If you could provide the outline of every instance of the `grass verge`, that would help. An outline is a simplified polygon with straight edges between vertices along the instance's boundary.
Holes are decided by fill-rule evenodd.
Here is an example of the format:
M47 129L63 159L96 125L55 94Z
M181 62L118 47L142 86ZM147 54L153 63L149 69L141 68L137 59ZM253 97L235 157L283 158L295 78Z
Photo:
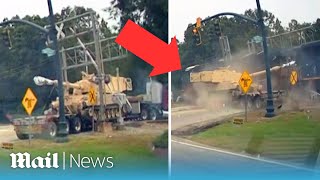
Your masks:
M304 112L292 112L290 113L284 113L272 119L261 119L261 117L250 117L252 121L246 122L242 125L235 125L230 122L215 127L189 137L191 140L205 144L236 152L242 152L244 151L250 154L259 154L264 152L266 148L269 148L273 146L292 146L294 144L303 144L306 139L319 139L320 135L320 116L313 116L312 118L308 118ZM295 150L297 146L296 146L291 150ZM315 147L310 147L311 149Z
M62 158L62 152L69 154L85 156L96 158L97 157L103 158L104 157L112 157L116 168L136 167L161 168L167 169L167 161L156 157L152 151L152 143L156 137L156 135L142 134L134 136L130 135L122 135L108 136L100 134L81 134L77 135L69 136L69 141L66 143L55 143L54 141L42 140L32 140L30 146L28 141L19 141L14 143L14 148L13 152L28 152L34 157L40 156L45 157L48 152L55 153L59 153L59 158ZM0 158L5 160L9 166L9 155L10 151L0 151Z

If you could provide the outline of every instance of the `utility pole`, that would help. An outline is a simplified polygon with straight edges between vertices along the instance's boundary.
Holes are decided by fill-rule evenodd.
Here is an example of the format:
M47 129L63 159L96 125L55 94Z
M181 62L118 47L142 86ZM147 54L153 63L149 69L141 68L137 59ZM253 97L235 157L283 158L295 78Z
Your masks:
M67 137L68 133L66 130L67 130L67 124L65 119L64 104L64 93L63 86L62 71L61 64L59 56L59 49L57 39L57 35L55 27L55 22L54 17L51 0L47 0L48 4L49 12L49 17L50 25L49 36L51 40L52 38L55 54L54 52L53 58L56 65L56 74L58 82L58 87L59 107L59 113L58 132L56 142L64 142L68 141Z
M104 120L105 112L104 114L105 109L104 104L104 95L103 90L104 80L104 76L102 72L103 67L103 63L101 59L100 46L100 42L99 35L97 30L96 23L95 13L91 13L91 17L93 29L93 33L95 49L95 60L97 64L98 68L97 77L99 82L98 83L99 102L100 105L99 108L98 122L97 123L98 131L103 132L103 126L105 119Z

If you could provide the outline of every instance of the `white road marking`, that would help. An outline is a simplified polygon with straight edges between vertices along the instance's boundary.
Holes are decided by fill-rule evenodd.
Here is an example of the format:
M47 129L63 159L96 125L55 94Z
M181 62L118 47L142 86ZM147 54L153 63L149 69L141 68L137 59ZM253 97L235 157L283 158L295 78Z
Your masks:
M320 171L312 169L301 167L289 164L278 162L276 161L259 158L254 157L242 154L240 154L232 152L219 149L206 147L198 145L182 142L177 141L175 140L171 140L171 142L188 146L205 150L212 151L225 154L231 155L235 156L249 159L263 162L267 163L274 164L286 167L293 168L295 169L308 171L313 172L320 173Z

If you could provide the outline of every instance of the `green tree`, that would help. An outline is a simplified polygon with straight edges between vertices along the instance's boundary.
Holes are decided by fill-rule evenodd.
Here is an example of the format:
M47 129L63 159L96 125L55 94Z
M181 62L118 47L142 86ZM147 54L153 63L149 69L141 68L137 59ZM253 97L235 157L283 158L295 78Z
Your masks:
M212 20L205 23L202 28L201 33L202 44L198 46L196 44L192 32L193 26L192 28L190 23L188 27L185 31L184 36L184 42L179 44L179 50L183 69L189 66L194 65L213 64L217 64L222 65L219 61L222 57L222 51L219 42L219 38L216 34L214 30L214 22L217 20ZM247 47L247 41L251 39L255 36L260 36L261 32L258 26L252 23L237 17L227 17L225 16L218 19L221 30L223 35L227 36L230 44L230 48L233 56L242 56L248 54ZM286 31L281 24L280 20L272 13L267 11L263 11L263 14L267 30L269 35L273 35L279 33ZM181 80L185 79L188 80L188 73L183 71L173 72L172 79L173 83L178 89L183 87ZM253 19L257 19L257 10L248 9L242 14Z
M0 105L4 105L1 108L7 111L24 112L21 104L21 100L27 88L30 87L34 90L38 98L37 108L40 112L43 106L57 96L56 91L51 92L51 98L48 98L50 94L51 88L45 87L38 87L34 84L33 79L34 76L39 75L52 79L56 79L55 68L55 64L52 59L41 53L42 49L46 48L46 36L37 30L28 25L20 24L13 24L9 26L0 28L0 32L6 29L10 29L10 37L13 46L10 50L0 42L0 102L5 102ZM55 14L56 21L60 21L73 15L77 15L88 11L92 9L81 7L76 7L74 8L66 7L59 13ZM43 27L48 24L48 17L41 17L37 15L31 16L26 15L23 19L37 24ZM108 27L106 22L102 20L98 16L99 25L101 29L102 36L107 37L113 35ZM85 29L89 26L83 18L72 24L65 24L65 26L71 26L79 30ZM69 72L69 81L79 80L80 74L79 69L77 69ZM73 40L66 40L60 43L61 46L69 47L77 45L79 44L74 38ZM80 37L86 40L93 40L92 34ZM12 18L19 18L18 15Z
M167 42L168 38L168 0L159 0L155 1L149 0L112 0L110 8L105 9L115 20L119 20L119 26L118 30L122 28L126 22L130 19L144 28L162 40ZM144 86L143 84L145 83L149 74L153 68L148 64L131 54L127 60L123 63L126 67L130 68L129 75L133 78L133 82L135 87ZM167 73L156 77L156 79L163 83L168 83L168 78ZM141 79L145 79L142 82Z

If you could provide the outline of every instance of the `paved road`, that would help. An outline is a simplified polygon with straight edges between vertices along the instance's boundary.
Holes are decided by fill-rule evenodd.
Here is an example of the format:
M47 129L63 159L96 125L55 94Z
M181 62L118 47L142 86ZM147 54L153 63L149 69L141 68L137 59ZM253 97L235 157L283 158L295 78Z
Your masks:
M247 157L243 155L238 155L231 153L225 152L221 150L217 150L203 146L200 146L191 142L187 142L182 139L177 138L173 138L172 145L172 155L171 174L174 179L195 179L193 178L202 179L211 179L215 178L224 179L241 179L245 177L245 179L278 179L291 179L289 180L298 179L316 179L320 177L320 174L310 170L281 164L274 163L271 161L262 161Z
M12 125L0 125L0 143L5 142L10 142L16 140L17 140L17 139L14 129Z
M204 121L211 120L217 118L235 113L241 112L240 110L236 110L232 109L220 111L216 111L205 109L190 108L190 109L178 111L172 111L171 120L171 124L172 130L173 130L192 124Z
M171 173L174 179L200 179L207 179L211 179L215 178L222 179L238 179L242 177L246 177L246 180L251 179L260 179L265 176L268 179L291 179L289 180L298 179L314 179L315 175L318 180L320 176L309 169L301 168L268 160L259 159L227 152L226 151L213 149L207 146L203 147L196 143L180 138L174 136L172 137L171 158L172 156ZM172 112L172 130L174 130L188 125L204 121L217 119L224 116L240 112L239 110L219 111L215 111L203 109L190 109ZM225 177L231 177L229 178L223 178Z

